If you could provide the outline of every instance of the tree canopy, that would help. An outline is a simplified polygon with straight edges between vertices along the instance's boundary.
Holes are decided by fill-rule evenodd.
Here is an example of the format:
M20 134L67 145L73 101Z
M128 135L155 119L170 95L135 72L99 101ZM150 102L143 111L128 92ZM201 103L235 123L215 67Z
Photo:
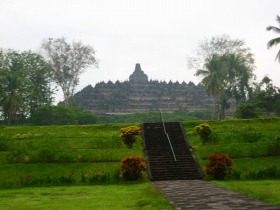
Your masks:
M246 63L246 65L250 66L250 68L254 68L254 56L251 52L251 48L247 47L245 41L240 39L234 39L227 35L222 35L218 36L214 36L209 39L205 38L204 40L200 41L197 47L194 52L194 56L189 56L187 57L188 67L191 69L202 69L204 64L206 63L206 60L214 54L218 55L235 54L242 56Z
M65 38L61 38L55 39L50 38L43 41L41 47L42 51L42 55L46 58L53 68L52 75L52 79L57 85L61 87L64 95L64 105L70 106L73 95L76 87L79 81L79 77L88 67L93 66L97 67L98 62L95 57L95 52L94 48L88 45L84 45L80 42L73 41L71 44L66 42Z
M241 54L227 54L221 55L213 54L211 57L207 58L203 69L198 69L195 76L202 76L201 84L206 88L206 91L209 96L213 96L214 102L213 106L214 108L214 119L223 119L225 116L225 110L229 108L231 99L234 99L235 103L245 102L250 94L251 93L250 80L253 76L252 69L247 65L246 60Z
M45 62L43 58L39 55L29 51L23 52L18 52L14 50L6 50L0 49L0 106L2 118L9 124L13 121L26 119L31 113L41 106L47 104L51 104L52 100L51 96L52 94L52 90L50 86L50 77L51 66Z

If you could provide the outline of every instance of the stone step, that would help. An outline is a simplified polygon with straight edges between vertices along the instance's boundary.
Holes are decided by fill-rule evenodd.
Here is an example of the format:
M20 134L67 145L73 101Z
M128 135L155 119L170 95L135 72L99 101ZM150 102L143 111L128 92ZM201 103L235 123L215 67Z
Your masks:
M177 122L173 123L165 123L165 128L168 133L172 147L176 157L177 161L175 161L167 138L164 132L162 123L145 123L142 125L144 145L145 153L147 154L148 164L149 169L151 174L151 179L156 180L165 180L188 179L201 179L202 176L198 169L198 166L193 157L192 153L187 145L181 124Z

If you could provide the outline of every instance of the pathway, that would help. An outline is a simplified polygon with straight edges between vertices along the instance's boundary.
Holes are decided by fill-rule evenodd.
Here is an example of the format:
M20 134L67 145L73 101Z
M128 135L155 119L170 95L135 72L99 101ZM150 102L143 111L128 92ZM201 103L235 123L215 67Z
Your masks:
M154 186L167 198L175 210L213 210L211 209L220 210L280 210L280 208L263 202L256 199L251 198L229 190L206 181L200 180L173 180L171 181L157 181L153 182Z

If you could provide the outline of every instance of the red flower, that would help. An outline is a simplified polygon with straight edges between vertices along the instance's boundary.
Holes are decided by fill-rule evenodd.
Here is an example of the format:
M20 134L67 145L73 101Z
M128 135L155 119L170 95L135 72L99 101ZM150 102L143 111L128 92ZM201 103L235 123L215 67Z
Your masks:
M27 175L26 178L27 179L31 179L33 177L31 175Z

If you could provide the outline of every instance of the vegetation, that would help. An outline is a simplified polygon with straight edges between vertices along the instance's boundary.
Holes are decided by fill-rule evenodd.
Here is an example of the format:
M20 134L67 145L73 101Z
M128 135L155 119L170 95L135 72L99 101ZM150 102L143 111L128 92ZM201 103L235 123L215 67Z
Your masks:
M267 44L268 49L279 44L280 44L280 37L276 37L278 38L275 38L269 41ZM269 31L273 31L277 33L280 33L280 28L273 26L268 26L266 29ZM279 63L280 61L280 49L276 56L275 61L278 60ZM280 16L277 15L277 16L276 20L280 27Z
M95 50L90 46L84 45L80 42L76 42L74 41L70 44L66 42L65 38L61 38L55 39L50 38L46 40L44 40L41 47L43 52L43 55L51 65L53 69L51 77L56 84L61 87L64 95L64 101L65 105L70 106L74 93L75 89L78 84L80 75L88 67L93 65L97 66L98 63L95 57Z
M76 107L69 107L61 105L55 106L46 105L41 107L34 112L31 116L30 121L33 125L72 125L77 124L81 125L86 124L92 124L96 123L96 116L92 113L88 111L85 111L80 108Z
M146 165L143 159L139 156L134 156L130 157L127 157L121 160L121 169L124 179L130 181L135 181L140 179L143 178L142 171L146 171Z
M87 210L91 209L106 210L110 209L121 210L142 209L155 210L162 209L169 210L173 209L159 192L155 190L150 182L116 185L106 185L84 186L64 186L32 188L10 189L0 190L1 196L0 209L10 210L19 209L23 210L38 209L46 210L51 209L66 209L73 210L80 209Z
M0 183L1 187L17 185L16 181L19 176L19 185L31 185L29 184L39 185L42 183L46 185L68 184L70 177L75 184L94 183L111 183L115 181L117 172L119 173L122 159L128 156L143 156L141 141L135 142L133 149L127 149L125 144L123 144L119 136L119 132L121 128L127 126L125 123L118 125L95 125L73 126L30 126L8 127L0 127L0 175L1 179ZM23 149L28 152L16 159L7 157L13 157L13 153ZM93 174L95 178L96 173L102 176L94 182ZM84 180L85 175L93 178ZM71 172L76 176L69 176Z
M197 126L195 126L195 130L198 135L200 136L200 141L201 139L202 144L205 144L207 141L208 143L211 137L212 131L208 123L203 123Z
M35 111L43 105L47 105L51 104L53 91L50 87L50 75L51 67L45 62L41 56L29 51L25 52L19 52L12 50L0 50L0 119L2 118L9 125L18 121L23 121Z
M279 192L280 186L280 181L278 180L263 180L253 181L244 180L240 181L229 181L225 182L219 181L215 181L214 183L219 185L241 193L247 195L251 197L255 197L256 198L275 205L280 206L280 199L279 201L280 195L280 190Z
M203 76L201 83L206 89L206 91L209 96L213 96L214 102L213 107L215 108L214 113L215 114L214 119L225 119L225 110L229 108L230 104L230 100L234 99L234 101L238 104L247 100L247 96L251 93L250 80L254 76L252 72L253 68L248 64L248 62L244 56L240 54L228 54L220 55L214 54L206 59L204 69L200 69L196 71L196 76Z
M232 165L232 161L228 156L218 152L215 152L214 154L208 157L208 161L206 165L206 173L214 179L219 180L224 180L225 176L229 175L232 169L231 167Z
M135 126L128 126L130 127L122 128L121 129L121 138L124 143L125 144L126 144L129 149L131 149L133 145L133 143L138 139L136 138L140 135L141 131L139 127Z
M160 114L157 110L157 112L137 113L133 114L121 115L113 115L109 116L101 115L97 115L97 122L98 124L117 123L130 123L151 122L160 122ZM173 111L175 112L169 113L164 113L164 121L168 122L192 120L202 120L200 119L209 120L211 117L211 112L207 111L183 112L178 110Z
M185 122L184 126L189 138L190 143L201 166L206 175L206 168L208 157L212 155L216 152L219 152L225 154L232 159L232 172L233 176L229 179L251 179L252 177L267 178L276 177L277 172L279 169L277 162L279 161L280 149L280 121L279 117L274 119L265 119L243 120L215 121L208 121L208 122L212 129L213 133L212 137L214 140L203 145L200 140L199 136L193 131L193 128L202 123L193 121Z
M63 198L68 199L70 195L73 208L76 204L74 195L86 188L89 194L91 188L96 192L101 187L105 193L108 185L112 189L126 189L123 194L132 192L133 186L140 191L141 186L148 185L145 189L149 192L154 190L147 181L146 173L143 180L131 185L122 179L121 160L129 156L139 156L143 158L142 146L140 141L135 141L133 149L127 149L126 145L121 141L119 134L121 128L131 126L140 126L136 124L117 124L97 125L38 126L0 127L0 188L10 188L21 186L27 187L16 191L26 190L35 195L38 189L38 194L44 193L37 198L41 200L35 205L42 205L41 201L52 197L52 188L58 193L61 189L69 189L68 194L58 194ZM231 180L241 180L245 184L251 180L257 180L274 179L276 184L280 176L279 160L280 142L280 118L273 119L236 120L222 121L207 121L212 130L214 140L202 144L199 135L194 131L194 127L206 121L185 121L183 124L191 146L205 174L208 157L217 152L225 153L232 161L232 169L230 174L225 177L226 182L219 182L223 184L236 182ZM32 199L26 194L15 193L19 199ZM149 201L147 205L143 204L143 208L157 208ZM103 203L92 199L89 205L100 205ZM131 206L142 205L138 197ZM10 192L14 200L14 189L5 189L6 193ZM0 205L10 202L8 194ZM112 199L109 194L103 193L104 199ZM42 186L51 186L47 192ZM68 188L56 187L67 184ZM157 199L163 198L155 193ZM261 192L257 192L256 196L260 196ZM12 205L20 205L14 201ZM40 186L40 188L32 188L33 186ZM24 149L24 152L16 153ZM168 205L162 208L168 209ZM2 195L5 191L0 190ZM24 203L22 209L26 208ZM119 199L122 199L121 193ZM64 203L60 205L69 205Z

